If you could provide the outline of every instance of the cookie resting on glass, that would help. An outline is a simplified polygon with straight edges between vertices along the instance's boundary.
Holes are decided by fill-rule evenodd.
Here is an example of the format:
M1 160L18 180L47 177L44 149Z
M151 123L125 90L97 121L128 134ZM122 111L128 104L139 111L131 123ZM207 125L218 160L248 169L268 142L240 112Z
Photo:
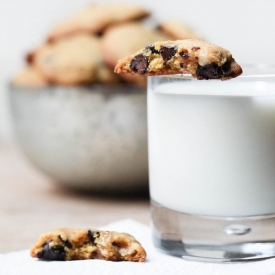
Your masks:
M229 51L216 45L196 39L185 39L187 40L165 41L156 42L149 45L132 55L119 60L114 71L117 73L129 73L142 75L146 76L155 75L180 74L190 74L199 80L217 79L226 80L237 77L242 73L242 69L239 64L237 64Z

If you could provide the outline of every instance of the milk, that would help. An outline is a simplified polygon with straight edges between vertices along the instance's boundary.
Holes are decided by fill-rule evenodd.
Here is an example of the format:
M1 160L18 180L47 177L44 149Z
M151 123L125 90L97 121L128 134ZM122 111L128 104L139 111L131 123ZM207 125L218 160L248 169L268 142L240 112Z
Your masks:
M224 82L218 81L205 81L172 79L168 83L160 81L156 76L149 79L148 98L149 160L150 178L150 196L156 202L169 209L185 213L201 215L234 217L269 214L275 213L275 85L273 81L254 81L244 78Z

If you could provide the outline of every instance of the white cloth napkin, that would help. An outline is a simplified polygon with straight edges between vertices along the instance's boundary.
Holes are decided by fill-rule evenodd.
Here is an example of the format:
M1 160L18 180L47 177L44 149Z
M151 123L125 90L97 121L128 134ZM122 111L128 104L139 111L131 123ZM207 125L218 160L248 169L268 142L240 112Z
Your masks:
M115 222L103 228L105 229L130 233L137 238L147 251L147 259L144 263L124 262L114 262L99 260L90 260L59 262L52 262L40 261L29 256L28 250L4 254L0 254L0 275L33 275L37 274L42 275L64 275L62 274L71 275L104 275L108 274L113 275L130 275L134 274L149 275L181 275L235 275L275 275L275 258L266 260L243 263L226 264L193 262L170 256L162 253L156 250L151 241L151 233L149 227L129 219Z

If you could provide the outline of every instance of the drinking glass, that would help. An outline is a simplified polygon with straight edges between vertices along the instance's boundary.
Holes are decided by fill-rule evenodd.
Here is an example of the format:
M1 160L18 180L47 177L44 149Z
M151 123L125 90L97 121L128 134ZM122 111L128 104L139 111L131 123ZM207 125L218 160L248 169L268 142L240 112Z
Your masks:
M258 65L256 66L245 66L243 76L226 81L214 80L198 80L188 75L151 76L148 80L148 116L149 162L151 209L153 238L155 246L169 254L193 260L217 262L251 260L275 256L275 67L271 66Z

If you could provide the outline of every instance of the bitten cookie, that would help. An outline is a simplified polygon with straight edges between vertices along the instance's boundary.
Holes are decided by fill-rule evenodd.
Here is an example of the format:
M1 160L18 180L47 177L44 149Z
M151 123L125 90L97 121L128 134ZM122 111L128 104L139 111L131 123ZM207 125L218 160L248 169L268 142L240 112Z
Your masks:
M43 45L33 53L32 61L34 65L49 82L61 85L68 85L89 84L101 81L103 70L104 72L104 83L114 83L118 82L118 77L115 76L108 67L104 64L100 54L100 45L98 37L86 34L80 33L72 36L66 37L55 42ZM102 74L98 75L99 71Z
M176 21L165 21L159 25L159 29L163 31L164 33L168 35L173 39L177 40L188 39L198 39L200 38L191 28L184 24L180 22Z
M190 74L200 80L216 79L227 80L239 76L242 72L242 68L237 64L229 51L216 45L195 39L185 39L187 40L168 41L156 42L147 46L136 53L123 59L119 60L115 68L115 73L129 73L143 75L154 75L177 74Z
M67 35L70 35L77 32L86 32L94 34L102 32L105 28L111 24L142 18L148 16L149 14L148 12L139 6L123 4L114 4L98 5L94 4L82 10L75 14L71 17L55 26L49 35L48 40L51 41L55 40Z
M30 255L33 257L49 261L64 261L73 260L96 259L115 261L128 261L141 262L145 261L146 253L144 249L141 245L135 238L128 234L109 231L95 230L76 230L67 228L63 228L41 235L37 243L31 248Z
M48 84L49 84L43 76L32 66L28 66L22 70L15 75L12 80L12 84L17 86L30 87L38 87L45 86Z
M145 45L153 42L162 40L169 39L166 35L159 31L158 30L150 29L145 26L141 23L137 22L130 22L128 23L120 24L113 26L109 27L105 32L102 38L101 43L101 52L103 59L110 67L114 68L117 62L117 60L122 58L135 52L139 49ZM140 84L145 83L146 79L145 79L131 75L122 75L123 78L128 82Z

